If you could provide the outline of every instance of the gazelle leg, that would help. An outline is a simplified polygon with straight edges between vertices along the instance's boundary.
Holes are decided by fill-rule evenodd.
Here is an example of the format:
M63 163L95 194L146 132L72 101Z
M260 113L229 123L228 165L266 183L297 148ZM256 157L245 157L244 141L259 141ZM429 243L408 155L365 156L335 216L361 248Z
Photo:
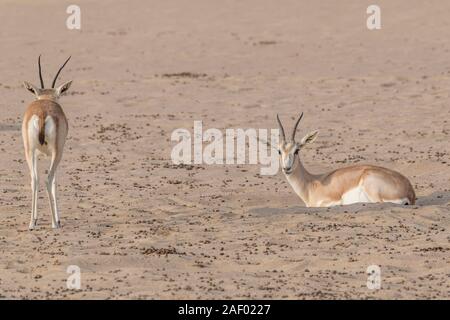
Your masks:
M52 192L55 200L54 203L55 217L56 223L58 227L62 227L61 226L59 215L59 212L57 203L57 199L56 192L57 194L56 187L56 173L55 171L55 175L53 179L52 186Z
M39 183L38 178L37 162L37 158L35 153L33 150L27 159L29 164L31 177L32 200L32 204L31 217L29 227L30 230L33 230L36 225L37 219L37 203Z
M56 169L59 163L60 159L59 155L52 155L51 163L46 184L47 186L47 192L49 199L50 206L52 215L52 228L59 228L60 226L59 214L58 211L56 193Z

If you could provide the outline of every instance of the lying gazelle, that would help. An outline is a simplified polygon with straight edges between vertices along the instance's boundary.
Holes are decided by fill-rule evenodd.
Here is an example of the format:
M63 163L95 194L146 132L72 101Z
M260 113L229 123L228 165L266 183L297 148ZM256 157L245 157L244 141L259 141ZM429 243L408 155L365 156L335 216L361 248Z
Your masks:
M38 88L28 82L24 82L25 88L36 96L36 100L29 105L24 116L22 127L22 132L26 159L31 173L32 205L31 219L29 229L32 230L36 226L37 218L37 208L38 180L37 157L40 153L51 157L51 161L46 184L52 216L52 228L60 228L60 223L56 195L56 179L55 175L57 167L62 157L63 150L68 130L68 123L64 113L58 102L60 96L68 90L71 85L72 81L67 82L60 86L55 88L56 81L61 71L70 59L70 56L61 67L54 78L51 89L45 89L44 83L41 70L40 56L39 55L38 63L41 88Z
M295 192L303 201L307 207L328 207L338 205L344 205L362 202L368 203L387 202L406 205L415 203L415 193L411 184L407 178L395 171L381 167L369 165L356 165L343 168L327 173L318 175L309 173L305 168L300 160L299 151L306 145L313 142L317 136L318 131L314 131L306 135L298 144L295 140L295 134L298 125L303 116L303 112L295 124L290 141L286 140L284 129L278 115L277 116L281 137L278 149L282 170Z

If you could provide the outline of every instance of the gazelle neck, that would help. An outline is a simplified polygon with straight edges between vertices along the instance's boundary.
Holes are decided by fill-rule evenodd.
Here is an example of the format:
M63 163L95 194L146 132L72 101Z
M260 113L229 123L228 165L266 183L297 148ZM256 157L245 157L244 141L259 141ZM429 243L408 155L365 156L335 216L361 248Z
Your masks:
M284 173L289 183L292 187L297 195L301 198L307 207L309 206L309 191L310 185L314 179L314 176L306 170L301 161L299 156L298 158L298 162L294 170L289 174Z

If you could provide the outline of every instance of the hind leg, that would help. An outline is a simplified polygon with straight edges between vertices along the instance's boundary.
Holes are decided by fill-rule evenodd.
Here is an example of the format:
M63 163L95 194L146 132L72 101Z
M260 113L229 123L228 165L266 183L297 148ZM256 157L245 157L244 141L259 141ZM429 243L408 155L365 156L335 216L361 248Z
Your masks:
M403 198L405 199L388 200L385 200L385 202L396 203L394 204L405 205L409 205L410 203L409 199L407 198Z
M365 179L363 183L363 187L367 195L372 202L385 202L398 204L402 205L406 205L411 204L407 197L402 196L398 191L395 185L388 182L375 176L370 176Z
M37 221L37 202L39 182L38 179L37 160L36 153L33 151L30 152L25 155L29 166L31 178L32 201L31 219L30 217L30 220L29 229L32 230L35 228Z
M370 203L377 203L384 202L381 194L378 181L376 181L376 179L372 177L367 177L363 182L361 186L364 192Z
M60 161L61 157L56 154L53 154L46 184L47 188L47 192L52 215L52 228L60 228L60 222L56 194L56 169Z

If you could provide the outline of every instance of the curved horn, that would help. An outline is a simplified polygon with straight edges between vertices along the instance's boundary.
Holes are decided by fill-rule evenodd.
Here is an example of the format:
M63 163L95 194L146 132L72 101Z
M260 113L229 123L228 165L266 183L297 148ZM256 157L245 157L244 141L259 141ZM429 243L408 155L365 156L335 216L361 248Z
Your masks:
M279 126L281 132L282 138L284 141L286 140L285 135L284 129L281 122L278 113L277 115L277 119Z
M297 121L294 127L292 134L292 141L294 141L297 128L299 123L303 116L303 112L302 112Z
M57 73L54 79L52 84L52 88L54 88L58 77L60 73L65 66L71 58L71 56L69 56L69 57L61 67Z
M44 83L42 75L41 64L41 55L39 55L38 62L39 74L41 86L42 89L44 89Z

